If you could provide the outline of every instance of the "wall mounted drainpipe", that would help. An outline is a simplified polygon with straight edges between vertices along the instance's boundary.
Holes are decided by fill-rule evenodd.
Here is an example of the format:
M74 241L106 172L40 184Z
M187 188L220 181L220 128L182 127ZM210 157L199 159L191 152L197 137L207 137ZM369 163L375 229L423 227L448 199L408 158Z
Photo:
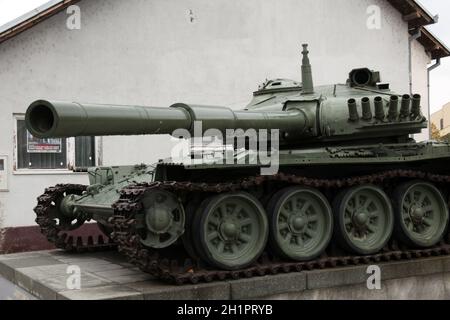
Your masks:
M432 139L431 124L431 105L430 86L430 72L437 68L441 65L441 59L439 56L436 60L436 63L431 66L427 69L427 80L428 100L428 116L429 128L430 128L429 133L429 137L430 141Z
M409 88L410 96L414 95L413 94L413 85L412 80L413 82L412 71L412 45L413 41L418 39L421 35L421 31L419 28L414 34L409 37L408 51L409 65ZM410 138L414 138L414 135L410 135Z
M412 80L413 82L412 71L412 45L413 41L419 39L417 38L421 37L421 32L420 28L417 32L409 37L409 48L408 46L409 53L408 51L409 57L409 88L410 94L412 97L413 93L413 85Z

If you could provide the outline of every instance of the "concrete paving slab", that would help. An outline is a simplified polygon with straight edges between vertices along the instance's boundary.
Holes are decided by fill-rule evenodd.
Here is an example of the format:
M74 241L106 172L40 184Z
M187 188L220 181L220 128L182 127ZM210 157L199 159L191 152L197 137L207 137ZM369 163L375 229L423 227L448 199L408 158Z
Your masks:
M116 285L110 286L103 286L94 288L90 288L78 290L73 290L65 291L58 293L57 298L59 300L118 300L116 299L125 300L143 300L143 294L138 291L132 289L128 287Z
M447 273L444 274L444 284L446 296L449 296L450 298L450 277L446 277L445 275L449 274Z
M306 276L307 289L314 289L345 286L348 285L364 283L367 281L367 266L358 266L354 267L346 267L330 269L307 271Z
M442 258L443 271L446 272L450 272L450 257L446 257Z
M13 283L4 278L0 276L0 301L3 300L36 300L37 298L32 295L28 292L19 287Z
M388 299L401 300L411 299L416 300L436 300L449 297L448 292L446 292L445 283L445 278L450 279L449 275L437 274L432 274L419 277L413 277L405 278L409 280L404 282L404 279L392 279L386 282L386 291Z
M231 298L230 289L230 284L227 282L220 282L208 284L178 286L170 285L154 280L153 281L149 281L127 284L127 286L143 293L144 299L149 300L228 300Z
M61 257L55 258L59 261L63 263L71 264L75 265L82 264L110 264L111 262L105 259L91 257L89 256L85 257L77 255L76 257L67 257L65 258Z
M140 269L134 267L132 268L125 268L121 267L123 268L105 271L98 271L94 273L102 277L109 278L113 278L121 276L138 275L142 275L143 272L139 270Z
M63 264L62 262L53 258L54 257L36 256L38 257L33 257L21 258L11 259L2 261L2 264L7 266L13 269L31 267L35 267L49 265Z
M47 256L53 255L51 251L35 251L33 252L26 252L22 253L8 254L0 255L0 261L10 260L19 258L21 259L38 257Z
M24 254L22 259L19 253L14 255L6 255L7 257L6 259L0 260L0 274L8 280L14 282L15 278L15 274L16 270L20 268L46 266L50 265L55 266L63 263L61 262L48 255L48 256L40 254L34 255L28 254Z
M231 288L231 299L249 299L258 298L263 296L279 294L290 292L300 292L306 289L306 273L304 272L297 273L283 274L275 277L271 276L259 277L248 279L238 280L230 282Z
M82 263L78 263L75 265L81 268L79 269L81 269L88 272L96 272L111 271L120 269L124 269L125 267L119 264L111 263L102 263L88 262L84 262ZM133 267L132 264L131 267Z
M444 262L450 259L447 257L435 257L431 258L427 258L419 260L403 261L384 263L379 264L381 271L383 279L389 279L406 278L414 276L427 275L433 274L440 273L444 272Z
M285 293L276 295L270 295L261 299L271 300L275 299L286 300L358 300L362 299L367 300L386 300L388 296L386 292L382 290L375 290L369 291L366 286L359 284L361 285L341 286L307 290L300 292Z
M114 282L121 284L131 284L144 281L153 281L156 279L152 276L141 272L141 274L136 274L120 276L116 276L114 279Z
M41 283L40 281L34 281L32 284L32 288L28 291L33 292L33 294L40 300L56 300L57 298L57 291L48 284Z
M262 298L267 300L278 299L305 300L381 300L446 300L450 299L450 273L443 274L435 274L423 276L385 280L381 282L380 289L369 290L365 284L342 286L308 290L298 293L289 293L277 295L272 295Z
M4 277L5 279L14 283L15 273L14 269L2 263L2 261L0 261L0 276Z
M69 265L65 264L59 264L55 265L45 266L22 268L15 269L15 283L22 288L26 289L34 295L42 299L56 299L58 292L67 291L69 278L71 274L68 269ZM109 280L88 272L81 271L80 278L80 284L81 288L90 288L111 285L113 282Z
M67 264L56 264L54 265L47 265L34 267L18 268L14 271L28 277L36 280L40 280L62 276L67 276L67 272L69 265Z

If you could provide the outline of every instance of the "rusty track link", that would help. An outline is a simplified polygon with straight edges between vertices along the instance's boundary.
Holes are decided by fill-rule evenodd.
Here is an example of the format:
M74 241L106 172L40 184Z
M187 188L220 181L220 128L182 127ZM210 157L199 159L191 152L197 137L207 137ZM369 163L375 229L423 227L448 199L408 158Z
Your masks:
M251 267L236 271L211 270L202 266L188 258L171 258L170 249L155 250L144 247L140 242L140 237L135 231L136 217L141 209L140 201L145 193L157 189L175 192L194 192L217 193L247 190L270 181L284 182L290 184L329 189L345 188L365 184L380 184L385 185L394 179L402 178L426 180L442 186L450 184L450 176L436 175L417 171L403 170L394 170L376 174L342 179L329 180L325 179L314 179L292 175L280 174L272 176L261 176L248 178L235 183L222 183L214 184L166 181L131 185L121 191L121 197L113 206L115 213L109 222L113 224L114 230L112 237L118 244L119 251L126 255L129 261L137 266L143 271L151 274L162 280L180 285L190 283L221 281L228 279L248 278L281 273L298 272L305 270L331 268L339 266L366 264L443 255L450 255L450 234L437 246L428 249L414 250L403 247L394 240L378 254L367 256L348 256L331 253L330 250L320 258L309 262L290 262L282 261L266 253Z
M35 220L40 227L42 235L46 236L48 241L52 243L58 248L70 252L102 251L116 248L116 246L111 239L107 238L106 239L100 234L96 240L93 236L88 236L86 240L81 236L76 234L76 231L72 231L66 230L56 223L55 218L51 216L52 210L55 203L57 203L58 199L65 194L75 194L79 195L86 190L86 186L82 185L67 184L65 185L60 184L54 187L47 188L44 194L38 197L38 204L34 209L37 216ZM80 225L85 222L83 221Z

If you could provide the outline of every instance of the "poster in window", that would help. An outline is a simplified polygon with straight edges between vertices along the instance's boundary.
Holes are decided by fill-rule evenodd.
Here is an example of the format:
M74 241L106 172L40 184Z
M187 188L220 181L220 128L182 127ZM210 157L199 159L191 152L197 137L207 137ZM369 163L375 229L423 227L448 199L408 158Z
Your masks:
M41 139L34 137L27 131L27 152L30 153L61 153L62 151L62 139L58 138L53 138Z

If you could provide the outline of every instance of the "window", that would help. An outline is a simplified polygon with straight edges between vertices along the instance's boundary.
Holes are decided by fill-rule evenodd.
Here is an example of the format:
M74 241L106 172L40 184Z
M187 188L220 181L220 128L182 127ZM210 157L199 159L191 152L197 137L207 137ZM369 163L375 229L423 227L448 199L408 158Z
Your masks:
M27 131L24 120L17 120L17 169L63 169L67 168L67 144L66 139L39 139L35 138Z
M440 119L440 130L443 130L444 128L444 119Z
M95 158L95 137L75 137L75 167L90 167L95 166L96 163Z
M17 147L17 162L16 167L18 170L23 169L39 169L43 170L54 169L64 169L71 168L74 163L76 167L88 167L96 165L96 158L95 137L78 137L74 139L59 138L47 139L39 139L32 136L28 131L23 117L17 117Z

